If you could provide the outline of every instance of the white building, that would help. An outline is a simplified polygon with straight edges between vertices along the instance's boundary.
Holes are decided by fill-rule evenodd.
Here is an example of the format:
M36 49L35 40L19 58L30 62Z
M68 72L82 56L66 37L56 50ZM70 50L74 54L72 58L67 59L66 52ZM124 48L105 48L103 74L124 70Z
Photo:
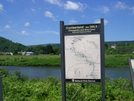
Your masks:
M116 49L116 45L112 45L111 48Z
M34 52L21 52L23 56L24 55L34 55Z

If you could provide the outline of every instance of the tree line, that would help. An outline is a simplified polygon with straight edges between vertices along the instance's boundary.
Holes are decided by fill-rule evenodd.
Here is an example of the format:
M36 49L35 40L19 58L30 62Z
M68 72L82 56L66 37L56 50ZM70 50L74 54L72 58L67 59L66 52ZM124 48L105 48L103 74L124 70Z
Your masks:
M56 54L56 55L60 54L60 47L57 46L53 47L51 47L53 46L49 44L46 46L39 45L27 47L26 51L34 52L36 54Z
M115 45L115 48L111 48L111 45L109 43L105 42L105 54L109 55L110 54L129 54L133 52L134 50L134 43L118 43L112 45Z
M0 37L0 52L10 52L17 53L17 52L22 50L27 48L26 47L26 46L19 43L15 43L10 40L6 39L2 37Z
M39 45L33 46L28 47L19 43L15 43L10 40L6 39L2 37L0 37L0 52L13 52L13 54L18 54L18 52L34 52L36 54L60 54L60 49L59 44L55 46L53 46L49 44L46 46ZM119 43L115 42L116 43L105 42L104 47L105 45L105 54L109 55L114 54L129 54L133 52L134 50L134 45L133 40L131 44L130 42L132 41L128 42L130 41L126 42L127 43L123 42L117 42ZM113 45L117 46L115 48L111 48L112 44Z
M12 52L14 54L18 54L18 52L29 52L27 51L34 52L36 54L60 54L60 48L61 47L57 46L51 47L53 46L49 44L46 46L39 45L33 46L28 47L19 43L15 43L10 40L6 39L2 37L0 37L0 52Z

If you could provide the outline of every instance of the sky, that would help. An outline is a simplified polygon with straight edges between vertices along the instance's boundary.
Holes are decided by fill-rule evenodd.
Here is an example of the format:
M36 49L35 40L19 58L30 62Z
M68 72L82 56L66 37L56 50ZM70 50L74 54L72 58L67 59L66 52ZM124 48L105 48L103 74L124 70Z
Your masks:
M10 40L14 42L20 43L24 45L34 45L45 44L56 43L60 43L60 21L64 21L65 25L86 24L99 23L100 19L103 18L105 23L104 28L105 41L129 41L134 40L134 0L81 0L1 0L0 3L0 36Z

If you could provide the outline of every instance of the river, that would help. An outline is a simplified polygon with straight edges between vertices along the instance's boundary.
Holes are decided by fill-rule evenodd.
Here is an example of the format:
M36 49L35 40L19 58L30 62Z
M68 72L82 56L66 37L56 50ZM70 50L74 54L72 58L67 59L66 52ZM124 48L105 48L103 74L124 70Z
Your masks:
M59 67L28 67L12 66L0 66L0 68L7 68L9 71L9 73L12 73L17 70L20 70L22 74L26 74L28 75L30 79L35 77L42 78L49 76L57 77L57 78L61 79L61 68ZM115 79L120 77L125 78L130 78L130 73L129 68L125 67L117 67L115 68L105 68L105 75L111 78Z

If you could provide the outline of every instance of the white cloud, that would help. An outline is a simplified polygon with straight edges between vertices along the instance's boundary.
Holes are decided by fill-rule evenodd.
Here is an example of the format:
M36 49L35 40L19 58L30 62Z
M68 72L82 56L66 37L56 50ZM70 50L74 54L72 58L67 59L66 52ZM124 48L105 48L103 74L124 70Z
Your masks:
M53 21L57 21L57 19L53 19Z
M4 11L3 6L0 2L0 12Z
M122 2L117 2L117 3L115 7L119 9L127 9L132 11L132 14L134 14L134 6L132 7L129 6Z
M33 3L36 3L34 2L36 1L32 0Z
M49 11L45 11L44 15L45 17L54 18L53 14Z
M122 9L129 8L124 4L126 3L118 2L115 7L118 8Z
M134 6L132 7L127 8L132 11L132 14L134 14Z
M37 21L35 21L35 23L40 23Z
M21 34L23 35L27 35L29 34L25 32L27 31L21 31Z
M78 22L79 21L72 20L68 22L70 23L68 24L74 24Z
M51 4L57 5L63 7L65 8L63 9L72 10L77 10L81 11L85 8L83 4L79 2L78 3L70 1L68 1L65 3L64 3L59 0L43 0Z
M100 23L100 19L97 19L93 22L96 23ZM107 25L108 23L108 21L104 19L104 25Z
M51 34L60 34L58 32L54 31L45 31L45 33L49 33L48 34L50 33Z
M132 7L128 9L132 10L132 14L134 14L134 7Z
M102 6L96 9L96 10L101 12L102 13L106 13L110 11L110 9L106 6Z
M62 6L62 4L60 0L43 0L51 4L58 5L58 6Z
M12 2L13 4L14 0L13 0L6 0Z
M35 33L42 34L57 34L58 36L59 32L53 31L35 31Z
M103 13L106 13L110 11L110 9L108 7L104 6L102 6L102 9Z
M9 29L11 27L8 25L6 25L5 28Z
M26 27L30 26L30 24L31 23L27 22L25 24Z
M84 8L83 4L79 2L77 3L69 1L68 0L66 4L64 4L64 8L68 10L78 10L82 11Z
M32 11L35 11L35 9L31 8Z
M22 34L25 34L25 31L21 31Z
M83 17L87 16L83 14L82 17Z

